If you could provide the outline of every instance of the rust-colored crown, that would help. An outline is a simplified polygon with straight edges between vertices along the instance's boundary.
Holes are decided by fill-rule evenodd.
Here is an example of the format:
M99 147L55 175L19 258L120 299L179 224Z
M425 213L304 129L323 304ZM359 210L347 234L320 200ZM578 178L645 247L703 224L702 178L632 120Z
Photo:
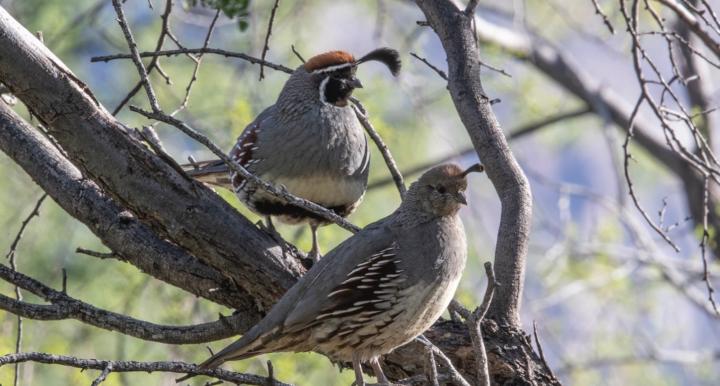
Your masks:
M325 68L346 64L352 64L356 62L354 56L344 51L330 51L310 58L304 65L306 71L310 72Z

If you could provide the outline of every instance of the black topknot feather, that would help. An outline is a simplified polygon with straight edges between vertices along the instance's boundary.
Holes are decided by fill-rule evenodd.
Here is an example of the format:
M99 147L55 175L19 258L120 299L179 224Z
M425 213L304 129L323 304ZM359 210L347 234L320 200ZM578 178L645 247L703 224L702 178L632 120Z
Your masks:
M381 62L386 65L394 76L397 76L401 68L401 63L398 51L394 49L386 47L382 47L374 50L357 60L356 64L360 64L369 61L377 61Z

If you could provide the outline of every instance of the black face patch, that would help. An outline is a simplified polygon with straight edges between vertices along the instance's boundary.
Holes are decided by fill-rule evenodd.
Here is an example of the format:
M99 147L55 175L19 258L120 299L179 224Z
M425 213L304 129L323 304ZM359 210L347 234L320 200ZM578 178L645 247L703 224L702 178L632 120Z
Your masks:
M327 75L327 80L323 79L325 83L324 90L324 101L327 103L339 106L345 106L354 89L352 85L352 81L354 77L354 68L345 68L332 72Z
M353 89L345 80L331 77L328 81L325 88L325 102L336 105L346 103L348 98L351 96Z

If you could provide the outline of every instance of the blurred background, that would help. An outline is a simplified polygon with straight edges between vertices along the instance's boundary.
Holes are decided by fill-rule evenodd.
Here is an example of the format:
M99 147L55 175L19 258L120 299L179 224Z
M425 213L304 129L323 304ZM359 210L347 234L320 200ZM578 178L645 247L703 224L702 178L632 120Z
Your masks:
M636 195L651 217L662 224L681 251L677 253L650 228L630 202L622 168L625 133L592 113L579 115L511 139L510 145L532 184L534 215L521 320L528 333L535 321L548 363L565 385L717 385L720 378L720 318L707 308L697 227L690 221L683 184L640 148L631 145L634 159L630 167ZM280 2L266 59L294 68L301 63L291 50L292 45L305 59L327 50L342 49L359 56L381 45L396 48L402 53L403 71L397 80L379 63L362 66L357 73L365 87L355 92L403 171L446 158L466 166L477 160L465 131L446 89L446 82L427 66L409 54L413 52L446 71L445 54L434 32L415 23L425 18L412 2L384 0L356 1L312 0ZM156 323L185 325L213 320L232 311L191 295L141 273L131 265L75 253L76 248L107 251L88 230L48 199L22 238L17 251L18 270L59 289L66 269L68 293L93 305ZM91 56L128 52L109 0L3 0L0 4L30 31L41 31L46 45L85 83L111 112L139 79L130 60L90 63ZM494 23L519 31L535 31L562 48L600 84L622 95L632 106L639 93L626 34L610 34L589 1L517 0L505 2L482 1L478 13ZM288 74L265 68L265 80L259 81L259 67L242 60L207 54L204 58L186 108L177 115L227 150L254 116L274 102ZM495 47L483 46L483 61L510 74L484 69L485 93L501 101L493 107L506 134L553 115L584 110L584 104L538 71ZM208 355L205 345L174 346L144 341L91 327L72 320L52 322L24 320L23 351L39 351L89 358L148 361L171 360L200 361ZM493 260L500 210L497 194L485 175L470 176L469 206L461 212L469 240L469 263L456 298L470 308L479 303L486 285L481 263ZM324 356L273 354L231 364L232 369L266 375L266 360L272 359L278 379L300 385L344 385L352 383L351 371L340 372ZM0 250L8 250L19 228L43 192L6 156L0 153ZM272 1L250 1L243 17L220 16L209 46L261 57ZM351 221L361 227L392 212L400 202L394 185L382 183L390 176L380 154L373 150L370 189ZM195 62L181 55L160 59L172 85L156 73L151 76L163 110L172 111L182 104ZM169 23L184 47L201 47L215 9L176 1ZM160 28L164 0L130 0L125 3L126 14L141 50L153 50ZM90 384L98 372L31 363L22 364L22 385ZM167 151L182 164L190 155L199 160L214 158L209 151L172 127L161 124L155 127ZM110 374L104 385L174 384L174 374ZM0 354L14 352L17 317L0 310ZM284 237L306 251L311 241L307 227L279 226ZM350 234L332 225L319 230L322 250L327 251ZM152 123L124 108L117 116L131 127ZM247 217L257 220L230 192L217 191ZM12 365L0 367L0 384L12 385ZM600 1L613 20L619 20L616 1ZM717 103L716 77L704 78ZM718 260L710 255L710 273L720 277ZM147 98L141 91L130 103L147 107ZM668 272L681 274L681 284L668 279ZM0 291L10 296L13 287L3 282ZM27 110L19 103L15 109L27 118ZM231 340L211 344L217 350ZM661 41L647 46L661 51ZM409 183L418 175L405 174ZM42 301L26 294L27 301Z

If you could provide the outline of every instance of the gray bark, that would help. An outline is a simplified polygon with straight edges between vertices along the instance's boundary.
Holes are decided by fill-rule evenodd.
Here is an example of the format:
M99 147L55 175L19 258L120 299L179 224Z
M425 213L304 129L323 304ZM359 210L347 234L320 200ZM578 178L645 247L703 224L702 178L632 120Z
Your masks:
M495 272L500 286L490 306L489 316L504 324L519 328L519 311L524 280L525 265L531 221L532 202L529 184L508 146L502 130L493 113L490 102L482 87L480 57L478 47L472 28L474 13L465 13L448 0L417 0L417 3L425 14L430 25L438 35L447 54L448 66L448 84L451 97L491 181L501 201L502 209L495 255Z

